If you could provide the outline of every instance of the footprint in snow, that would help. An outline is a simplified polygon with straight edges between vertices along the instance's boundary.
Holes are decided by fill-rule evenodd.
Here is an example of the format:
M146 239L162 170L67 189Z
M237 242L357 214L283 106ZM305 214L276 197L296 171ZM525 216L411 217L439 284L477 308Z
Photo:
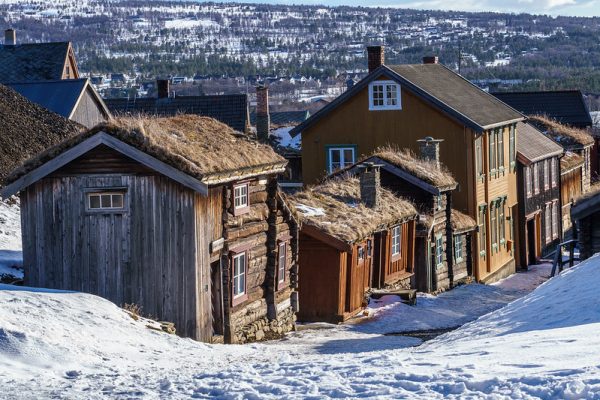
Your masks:
M80 371L70 370L72 371L68 371L65 373L65 377L68 379L75 379L79 377L80 375Z

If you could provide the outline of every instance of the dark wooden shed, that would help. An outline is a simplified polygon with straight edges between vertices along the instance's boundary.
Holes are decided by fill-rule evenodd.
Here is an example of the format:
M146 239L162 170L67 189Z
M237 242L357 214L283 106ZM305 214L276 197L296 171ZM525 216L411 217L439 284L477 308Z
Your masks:
M203 341L243 342L262 339L269 333L280 334L293 328L297 264L297 225L277 189L276 175L284 170L286 162L269 147L252 141L211 118L183 115L169 118L122 119L101 125L54 147L27 162L10 176L2 193L4 197L20 192L21 198L25 283L29 285L89 292L106 298L118 304L133 303L140 305L143 314L174 322L179 334Z
M571 216L574 226L574 235L577 239L579 243L580 256L580 260L584 260L600 252L600 184L595 184L588 193L576 199L571 208Z
M376 167L371 170L362 172L360 179L348 176L334 177L319 185L293 195L290 200L298 213L302 222L300 237L300 267L302 271L299 283L300 312L297 317L303 321L318 321L341 322L357 314L365 305L367 292L375 282L385 285L395 285L411 288L414 284L414 240L417 212L411 203L395 196L391 192L380 187L379 180L379 171Z

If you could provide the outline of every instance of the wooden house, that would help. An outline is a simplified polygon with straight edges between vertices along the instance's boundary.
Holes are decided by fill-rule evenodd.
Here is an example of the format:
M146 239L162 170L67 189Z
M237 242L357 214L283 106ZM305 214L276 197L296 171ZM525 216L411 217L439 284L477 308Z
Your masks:
M7 86L0 84L0 188L11 171L28 159L36 155L40 152L68 138L78 134L83 130L82 126L50 111L45 108L31 102L24 97Z
M519 123L517 127L519 134L517 149L518 169L517 167L519 205L519 221L523 221L518 226L519 246L518 250L520 267L525 268L531 264L535 264L541 257L555 250L555 246L562 237L562 212L560 192L560 159L564 149L531 125L526 123Z
M68 79L79 79L79 73L72 44L69 42L17 43L16 33L15 29L6 29L4 43L0 47L0 83L19 82L27 82Z
M157 97L109 98L104 100L110 111L116 116L134 116L142 114L161 116L173 116L181 114L188 114L209 117L217 120L227 125L236 131L249 133L250 128L248 99L246 94L216 95L175 96L168 79L158 79L157 84Z
M80 124L90 129L101 122L106 122L112 117L107 107L88 79L83 79L56 80L50 81L28 82L9 83L9 86L31 101L44 107L51 111Z
M174 323L179 334L206 342L218 340L235 343L256 340L293 329L297 264L297 225L277 189L276 175L284 170L286 162L268 146L256 143L211 118L182 115L169 118L141 118L121 119L104 124L68 140L28 161L8 178L2 197L20 192L25 280L26 285L88 292L102 296L120 305L127 303L140 305L143 314Z
M597 184L592 187L590 191L576 199L573 204L571 210L571 217L574 227L574 237L578 240L578 244L580 253L580 260L584 260L600 252L600 185Z
M459 186L453 197L453 207L476 220L478 224L473 254L478 255L474 263L474 275L480 281L487 282L499 279L515 271L513 226L517 221L516 146L518 135L516 125L524 116L438 62L437 57L425 57L422 65L384 65L384 47L376 46L368 48L369 74L355 85L293 130L292 134L302 134L303 179L306 185L319 180L322 176L355 163L361 155L371 154L377 148L389 144L418 151L418 140L430 135L443 140L440 160L451 172Z
M378 166L370 166L364 169L358 179L347 175L330 179L316 186L290 196L290 203L297 211L302 224L300 234L300 258L299 297L300 309L298 319L304 321L318 321L341 322L359 313L364 306L367 292L375 281L376 285L409 288L414 286L414 240L417 212L411 203L397 197L391 192L380 187Z
M573 234L571 216L571 207L574 200L582 195L583 191L583 182L584 158L575 153L567 151L560 160L561 209L563 238L572 238Z
M348 169L339 172L357 174L366 162L381 166L381 185L396 195L412 202L420 214L416 225L415 248L415 287L421 292L436 292L448 289L472 276L472 236L477 227L476 221L452 207L452 193L457 187L457 183L445 167L439 164L439 141L429 138L421 140L421 158L408 151L391 148L381 148ZM381 282L373 282L373 287L378 288L382 287Z

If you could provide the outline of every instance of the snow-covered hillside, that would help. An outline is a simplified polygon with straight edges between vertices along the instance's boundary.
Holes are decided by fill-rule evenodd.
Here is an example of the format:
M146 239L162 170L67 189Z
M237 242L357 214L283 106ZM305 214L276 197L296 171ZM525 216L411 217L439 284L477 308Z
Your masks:
M307 329L288 335L285 340L249 345L207 345L149 329L145 320L134 321L127 313L106 300L86 294L0 286L0 381L4 383L0 398L39 398L54 397L77 398L357 398L500 398L600 398L600 335L600 299L595 284L600 278L600 257L596 257L540 286L530 294L459 329L420 345L420 339L383 333L431 326L442 327L463 323L524 294L549 272L546 266L525 274L517 274L495 286L467 285L436 297L422 296L415 308L386 299L369 310L374 316L361 323L342 326L320 325L320 329Z

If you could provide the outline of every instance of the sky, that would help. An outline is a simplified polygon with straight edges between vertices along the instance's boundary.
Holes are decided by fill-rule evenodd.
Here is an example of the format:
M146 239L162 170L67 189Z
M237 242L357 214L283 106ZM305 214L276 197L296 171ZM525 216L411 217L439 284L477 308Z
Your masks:
M358 6L374 6L421 9L428 9L470 11L476 12L485 11L542 14L576 16L600 16L600 0L455 0L451 1L445 0L239 0L243 2L283 4L321 4L333 6L341 5Z

